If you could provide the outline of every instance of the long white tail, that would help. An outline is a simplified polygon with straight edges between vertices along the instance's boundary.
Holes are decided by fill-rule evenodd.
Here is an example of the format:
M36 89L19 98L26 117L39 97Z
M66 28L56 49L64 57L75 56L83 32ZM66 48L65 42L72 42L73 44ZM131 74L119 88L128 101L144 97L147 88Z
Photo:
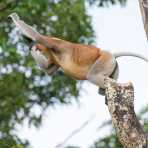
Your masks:
M13 21L17 27L21 30L23 34L34 41L36 41L40 38L41 34L38 32L32 27L24 22L25 21L20 20L19 15L18 17L17 13L13 13L9 15L9 16Z
M117 58L125 56L129 56L136 57L142 59L147 62L148 62L148 58L147 58L144 56L137 53L129 52L118 52L120 53L116 53L112 54L116 57L114 58Z

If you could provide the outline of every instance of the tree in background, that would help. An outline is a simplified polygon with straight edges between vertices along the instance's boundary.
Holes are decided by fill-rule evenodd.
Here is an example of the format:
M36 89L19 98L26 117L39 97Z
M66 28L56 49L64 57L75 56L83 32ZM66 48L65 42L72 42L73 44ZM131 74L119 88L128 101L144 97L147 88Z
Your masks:
M22 124L25 119L27 119L29 124L34 125L37 127L41 124L42 118L43 113L47 107L51 106L57 103L70 103L72 97L77 98L79 94L79 90L80 84L74 80L66 76L60 71L53 76L49 76L44 73L37 68L35 63L29 53L28 41L19 35L20 33L7 18L8 15L13 12L17 12L25 21L37 28L41 33L59 37L60 38L75 42L90 44L94 42L94 32L91 25L91 17L87 14L85 2L91 4L89 5L107 6L111 4L119 4L124 5L127 0L31 0L27 1L15 0L0 0L0 34L1 38L0 43L0 106L1 110L0 115L0 148L16 147L20 144L24 147L28 146L28 141L22 140L17 136L15 131L18 124ZM40 108L40 113L38 114L33 113L33 109L36 107Z

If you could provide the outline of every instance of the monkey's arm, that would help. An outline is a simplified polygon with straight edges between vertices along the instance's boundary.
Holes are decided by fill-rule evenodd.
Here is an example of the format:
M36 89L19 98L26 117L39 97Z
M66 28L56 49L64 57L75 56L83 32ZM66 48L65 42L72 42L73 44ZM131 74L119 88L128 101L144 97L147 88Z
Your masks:
M22 32L25 36L38 43L40 43L52 50L53 49L57 48L55 46L55 42L48 37L45 36L41 34L31 26L27 24L19 18L19 16L15 13L13 13L10 15L9 16L13 21L15 24Z
M15 13L13 13L10 15L9 16L13 21L17 27L21 30L23 34L34 41L38 40L41 36L40 33L37 32L34 28L29 25L28 26L25 22L24 24L24 21L20 20L19 16Z
M33 28L29 25L28 25L21 20L20 20L19 16L15 13L13 13L8 17L11 17L17 27L19 27L19 28L25 36L26 36L34 41L37 41L41 39L41 42L43 42L47 44L48 43L41 38L43 38L41 34L39 33ZM39 51L34 48L32 48L31 53L37 64L49 74L51 74L55 72L60 67L52 63L49 58L48 60L40 51Z
M54 72L58 70L59 66L55 65L52 61L52 60L48 58L48 59L38 50L37 50L35 46L33 48L32 46L31 53L32 57L35 59L36 63L50 75L54 73Z

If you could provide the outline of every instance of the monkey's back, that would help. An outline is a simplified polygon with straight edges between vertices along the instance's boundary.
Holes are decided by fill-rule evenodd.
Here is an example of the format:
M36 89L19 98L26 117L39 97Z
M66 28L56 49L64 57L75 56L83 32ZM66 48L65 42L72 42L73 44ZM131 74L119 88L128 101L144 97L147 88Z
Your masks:
M100 48L98 48L94 46L90 45L76 44L73 46L72 58L75 63L82 66L91 65L101 56L101 52Z
M57 65L62 68L65 73L70 76L80 80L85 80L89 70L90 70L90 68L96 61L101 55L101 50L98 48L90 45L78 44L73 43L58 39L48 37L48 42L52 44L57 49L55 50L51 50L47 48L47 47L43 45L38 47L39 48L45 53L43 54L47 53L47 56L52 60L55 65ZM59 52L56 52L57 51Z
M71 49L71 54L65 54L64 58L59 62L61 67L64 71L64 72L72 77L73 77L80 80L85 80L89 70L90 70L90 68L101 55L101 51L100 49L90 45L77 44L73 44L72 48Z

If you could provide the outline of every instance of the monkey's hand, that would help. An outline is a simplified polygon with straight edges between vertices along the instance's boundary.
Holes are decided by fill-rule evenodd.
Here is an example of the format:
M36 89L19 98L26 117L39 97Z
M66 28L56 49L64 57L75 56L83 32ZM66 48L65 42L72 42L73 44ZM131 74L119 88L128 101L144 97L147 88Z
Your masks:
M59 66L58 66L54 64L50 64L46 70L45 71L50 75L51 75L59 69Z
M45 57L41 52L42 51L40 51L35 47L37 46L33 46L31 49L31 54L33 58L34 58L36 62L39 66L40 68L44 70L49 74L51 75L52 74L56 71L58 71L56 70L60 67L56 65L51 61L53 60L49 60L51 59Z

